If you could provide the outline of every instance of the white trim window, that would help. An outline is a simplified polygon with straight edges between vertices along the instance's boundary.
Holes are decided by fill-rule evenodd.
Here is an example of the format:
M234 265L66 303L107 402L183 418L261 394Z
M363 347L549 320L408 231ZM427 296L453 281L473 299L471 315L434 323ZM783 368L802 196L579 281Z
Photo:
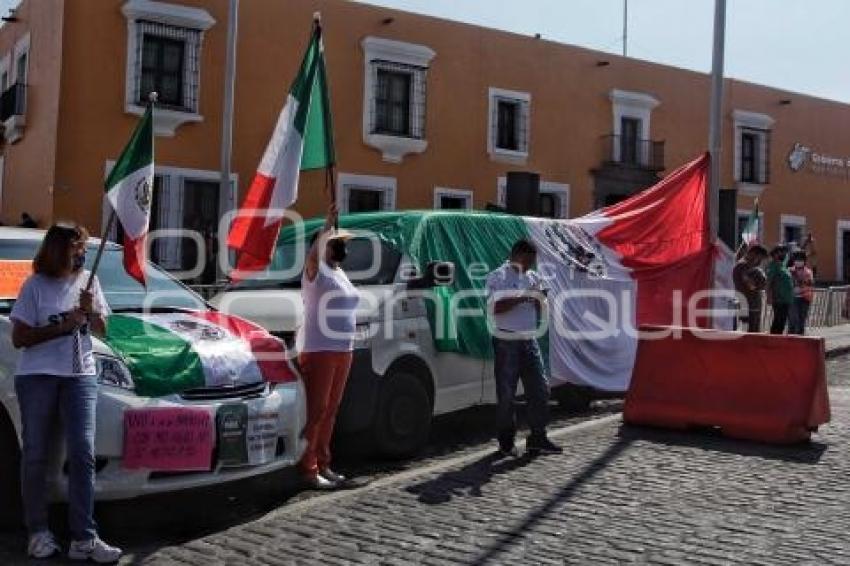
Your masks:
M540 215L547 217L559 219L565 219L569 218L570 193L570 184L546 181L540 181ZM497 204L502 207L506 207L506 193L507 181L506 177L499 177L497 180Z
M448 188L444 187L435 187L434 192L434 209L451 210L455 209L462 210L471 210L473 207L473 191L469 190Z
M11 54L7 53L0 61L0 93L4 93L13 83L12 81Z
M361 44L364 51L365 69L363 123L363 142L381 151L383 160L399 164L406 154L424 152L427 147L425 132L427 97L427 72L435 52L428 47L375 37L365 37Z
M742 241L741 238L742 232L746 228L752 213L752 209L743 209L739 208L736 212L736 216L737 220L736 225L736 241L739 245ZM758 232L757 236L759 242L764 242L764 212L760 210L758 217Z
M780 225L779 242L788 245L802 246L806 231L806 217L797 215L785 214L781 214L780 219Z
M396 178L339 173L337 180L337 194L340 212L344 213L395 210L396 205Z
M25 116L27 108L27 82L31 56L30 49L30 34L28 33L14 44L11 55L6 56L3 61L3 72L6 78L6 86L2 92L2 100L0 118L2 122L4 139L9 143L14 143L22 138L26 121Z
M771 130L775 120L768 115L741 110L733 110L734 134L734 176L738 190L742 195L756 197L760 196L770 177L770 144Z
M492 159L514 163L524 163L528 156L530 143L530 119L531 97L529 93L508 90L490 87L488 94L488 152Z
M177 127L188 122L199 122L203 119L199 112L200 80L200 65L203 35L215 22L206 10L147 0L130 0L121 8L128 22L128 43L125 97L125 112L136 115L143 115L149 92L156 91L159 95L154 127L156 135L173 136Z
M609 93L609 98L612 103L612 115L613 119L611 145L608 157L615 163L624 163L636 165L651 165L651 159L655 156L651 155L651 112L660 104L659 100L649 94L616 89L612 89Z
M836 234L836 274L835 279L846 283L850 283L850 220L838 220Z

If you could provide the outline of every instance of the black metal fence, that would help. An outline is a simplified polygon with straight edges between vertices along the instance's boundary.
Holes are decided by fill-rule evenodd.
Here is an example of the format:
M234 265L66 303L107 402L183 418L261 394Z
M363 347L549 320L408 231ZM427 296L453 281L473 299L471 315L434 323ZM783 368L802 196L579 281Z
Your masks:
M612 135L603 136L603 162L635 167L655 171L665 170L664 161L664 141L645 140L628 136Z
M24 115L25 111L26 95L26 84L17 83L13 85L0 95L0 121L4 121L15 115Z

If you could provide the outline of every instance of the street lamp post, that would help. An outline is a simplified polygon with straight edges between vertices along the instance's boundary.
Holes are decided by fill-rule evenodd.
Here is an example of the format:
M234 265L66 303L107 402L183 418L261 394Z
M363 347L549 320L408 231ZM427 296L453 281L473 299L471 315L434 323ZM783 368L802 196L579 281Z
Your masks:
M709 188L707 192L710 233L711 241L716 241L718 234L719 218L720 164L721 160L722 130L723 84L726 0L715 0L711 87L709 134L710 167L709 174Z

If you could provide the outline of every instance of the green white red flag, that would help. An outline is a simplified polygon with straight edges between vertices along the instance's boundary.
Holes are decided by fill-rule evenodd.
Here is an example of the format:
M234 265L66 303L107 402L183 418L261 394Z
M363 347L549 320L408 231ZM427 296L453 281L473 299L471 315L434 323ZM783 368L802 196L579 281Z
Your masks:
M145 113L106 180L106 196L124 230L124 267L130 275L144 285L145 281L144 269L147 251L146 238L149 229L150 213L154 175L153 120L153 108L150 104Z
M227 245L237 252L236 270L231 275L231 279L242 279L251 272L264 270L270 261L286 209L296 201L300 171L330 167L335 162L330 104L323 47L321 27L317 21L297 76L291 86L285 105L278 118L275 128L241 208L231 227Z

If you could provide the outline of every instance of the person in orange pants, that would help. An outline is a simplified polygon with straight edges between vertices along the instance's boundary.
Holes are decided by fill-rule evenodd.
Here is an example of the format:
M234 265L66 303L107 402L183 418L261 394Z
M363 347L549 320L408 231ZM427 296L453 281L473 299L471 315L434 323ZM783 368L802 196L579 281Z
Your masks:
M306 260L302 281L302 295L304 306L304 320L298 335L299 361L306 387L308 415L304 435L308 445L299 466L302 475L309 486L319 489L333 489L342 485L347 479L331 469L330 443L337 413L351 366L359 294L348 278L341 266L347 255L346 241L352 234L334 230L338 214L336 205L332 204L329 209L324 228L314 235Z

